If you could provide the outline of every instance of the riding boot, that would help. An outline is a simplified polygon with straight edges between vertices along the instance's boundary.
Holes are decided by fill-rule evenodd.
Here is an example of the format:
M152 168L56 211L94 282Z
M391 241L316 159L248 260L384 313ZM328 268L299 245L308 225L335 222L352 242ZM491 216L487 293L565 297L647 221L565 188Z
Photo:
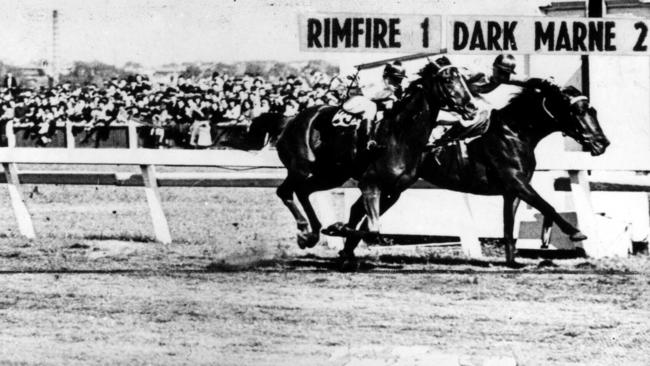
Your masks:
M372 154L378 152L380 149L380 147L376 140L376 132L377 134L376 127L377 123L373 123L372 121L368 121L367 123L368 139L366 146L367 151Z

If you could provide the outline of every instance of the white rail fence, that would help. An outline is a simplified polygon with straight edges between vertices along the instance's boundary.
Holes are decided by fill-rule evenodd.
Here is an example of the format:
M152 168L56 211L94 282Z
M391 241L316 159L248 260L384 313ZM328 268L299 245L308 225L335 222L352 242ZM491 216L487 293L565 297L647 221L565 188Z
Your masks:
M137 148L136 126L132 124L129 129L129 149L75 149L71 143L65 148L16 148L11 124L7 126L8 147L0 148L0 162L3 166L7 185L20 233L29 238L36 237L32 221L20 189L20 184L82 184L128 186L143 186L151 214L156 241L169 244L172 240L162 205L159 190L160 186L189 187L278 187L285 173L275 151L250 152L233 150L181 150L141 149ZM589 182L589 177L584 168L584 162L559 162L549 159L540 161L540 170L569 170L569 179L556 180L556 189L570 191L580 226L588 233L594 224L590 190L649 192L650 188L650 177L642 176ZM140 174L84 171L19 171L18 164L126 165L140 167ZM218 167L248 170L225 172L184 172L156 173L156 166L199 167ZM466 233L461 235L462 246L468 255L477 256L478 240L476 235ZM335 218L332 201L319 203L329 217L324 220ZM414 188L437 188L425 182L418 182ZM354 182L349 182L343 187L350 188L355 187ZM467 203L467 216L473 217L471 210ZM68 141L73 141L70 127ZM256 172L255 168L267 168Z

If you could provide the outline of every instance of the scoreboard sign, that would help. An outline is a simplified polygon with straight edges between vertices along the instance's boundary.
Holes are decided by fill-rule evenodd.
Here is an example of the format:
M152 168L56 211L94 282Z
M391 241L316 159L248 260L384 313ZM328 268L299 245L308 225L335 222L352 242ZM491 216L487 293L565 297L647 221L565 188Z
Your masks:
M300 16L299 23L300 47L301 51L316 52L320 51L331 52L386 52L415 53L424 51L433 52L439 51L441 46L441 29L442 21L439 15L430 16L422 15L383 15L340 13L328 13L324 14L309 14Z
M648 29L650 20L638 18L569 18L494 16L446 16L444 21L440 15L383 15L340 13L310 14L300 16L299 25L300 45L301 51L350 52L396 52L403 53L438 52L444 48L448 53L489 54L504 52L526 54L558 54L649 55ZM443 40L443 24L447 38Z
M527 54L582 54L645 55L649 54L647 37L649 21L638 19L604 18L575 18L476 16L452 16L447 20L447 51L451 53L497 53L503 51Z

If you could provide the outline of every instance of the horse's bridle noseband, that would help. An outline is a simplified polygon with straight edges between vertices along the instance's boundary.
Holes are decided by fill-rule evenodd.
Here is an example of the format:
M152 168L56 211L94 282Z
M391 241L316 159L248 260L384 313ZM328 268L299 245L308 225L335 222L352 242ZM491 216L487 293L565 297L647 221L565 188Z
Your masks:
M569 106L571 106L580 101L584 100L588 100L588 96L581 95L570 98L569 102ZM547 107L546 104L546 97L544 97L542 101L542 106L544 110L553 120L558 121L558 120L550 111Z
M585 100L588 101L588 97L583 95L572 97L569 100L569 108L578 102ZM543 109L552 120L559 122L559 121L550 111L546 105L546 96L542 100L542 105ZM583 143L587 143L589 139L581 133L575 130L577 136L580 138L576 138L579 142ZM572 112L569 113L573 114Z

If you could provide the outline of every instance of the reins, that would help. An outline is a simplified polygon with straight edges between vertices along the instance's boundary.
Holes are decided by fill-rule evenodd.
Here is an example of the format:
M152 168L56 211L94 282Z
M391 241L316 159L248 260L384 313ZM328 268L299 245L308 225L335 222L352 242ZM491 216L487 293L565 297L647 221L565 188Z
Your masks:
M569 103L570 106L580 101L584 100L588 100L588 97L587 97L583 95L582 95L570 98ZM552 119L557 121L558 120L550 111L547 107L546 104L546 97L544 97L542 101L542 106L544 110Z

